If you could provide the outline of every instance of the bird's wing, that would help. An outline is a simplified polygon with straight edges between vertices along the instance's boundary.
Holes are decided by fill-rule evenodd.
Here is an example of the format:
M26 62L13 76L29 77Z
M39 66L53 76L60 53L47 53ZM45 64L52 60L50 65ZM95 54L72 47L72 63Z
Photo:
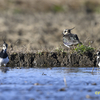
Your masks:
M0 53L0 57L3 58L5 58L9 55L5 52L6 53L3 53L3 49Z
M100 57L97 58L97 63L99 63L100 61Z
M63 41L64 45L68 45L68 46L72 45L72 43L68 38L64 37L63 36Z
M79 39L77 35L75 33L74 35L74 39L79 41Z
M81 43L77 35L76 34L72 34L70 37L70 38L73 43L73 44L77 44Z

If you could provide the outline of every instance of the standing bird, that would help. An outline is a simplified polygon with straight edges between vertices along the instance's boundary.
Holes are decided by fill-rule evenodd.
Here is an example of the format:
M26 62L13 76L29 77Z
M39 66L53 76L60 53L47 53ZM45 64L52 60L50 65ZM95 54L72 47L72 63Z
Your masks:
M97 51L97 63L100 68L100 51Z
M8 46L5 42L4 40L2 51L0 53L0 66L4 65L5 67L6 65L9 61L8 55L6 51L7 50L7 46Z
M79 39L77 35L76 34L72 34L71 31L71 30L75 28L75 27L71 29L65 29L62 34L63 34L63 41L64 45L68 47L69 49L71 45L72 46L79 44L82 44Z

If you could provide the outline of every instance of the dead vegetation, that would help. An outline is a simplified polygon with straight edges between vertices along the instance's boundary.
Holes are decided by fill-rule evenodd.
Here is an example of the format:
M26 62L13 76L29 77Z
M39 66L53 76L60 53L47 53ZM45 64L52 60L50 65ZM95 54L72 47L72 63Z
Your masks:
M95 11L96 8L100 9L99 7L100 5L100 1L98 0L93 1L95 0L66 0L68 1L64 0L48 0L50 1L44 0L0 0L0 8L1 12L3 10L10 10L11 12L18 13L24 13L28 12L26 13L30 12L29 13L39 12L43 11L42 12L54 11L52 12L66 11L64 12L71 11L77 11L86 10L88 12Z
M62 33L63 29L68 28L77 27L71 32L77 34L82 42L87 45L89 41L91 41L93 47L98 49L99 48L100 40L100 34L99 36L100 28L100 18L99 9L100 1L98 0L68 0L70 1L62 0L49 0L51 1L43 0L0 0L0 44L2 44L2 37L5 37L6 40L9 45L9 49L11 45L15 48L16 48L15 51L21 51L21 47L22 49L24 46L24 51L42 50L46 50L50 49L50 50L61 47L62 45L62 48L66 48L63 46L62 37Z

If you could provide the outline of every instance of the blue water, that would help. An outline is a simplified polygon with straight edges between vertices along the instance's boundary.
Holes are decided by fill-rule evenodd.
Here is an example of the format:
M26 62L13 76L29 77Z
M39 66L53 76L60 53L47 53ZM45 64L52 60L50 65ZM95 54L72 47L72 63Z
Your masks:
M35 68L23 69L25 68L19 69L10 69L9 67L7 71L0 70L0 100L95 100L100 100L100 70L99 70L96 68L95 67L92 74L92 67L90 68L73 68L59 67L55 67L51 69L49 68ZM62 88L62 92L61 90Z

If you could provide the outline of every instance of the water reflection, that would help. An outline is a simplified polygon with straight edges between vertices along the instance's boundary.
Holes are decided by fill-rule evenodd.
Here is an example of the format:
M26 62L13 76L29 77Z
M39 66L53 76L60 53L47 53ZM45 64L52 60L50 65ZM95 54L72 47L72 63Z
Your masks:
M4 73L8 73L6 72L10 70L9 69L8 67L0 67L0 71Z

